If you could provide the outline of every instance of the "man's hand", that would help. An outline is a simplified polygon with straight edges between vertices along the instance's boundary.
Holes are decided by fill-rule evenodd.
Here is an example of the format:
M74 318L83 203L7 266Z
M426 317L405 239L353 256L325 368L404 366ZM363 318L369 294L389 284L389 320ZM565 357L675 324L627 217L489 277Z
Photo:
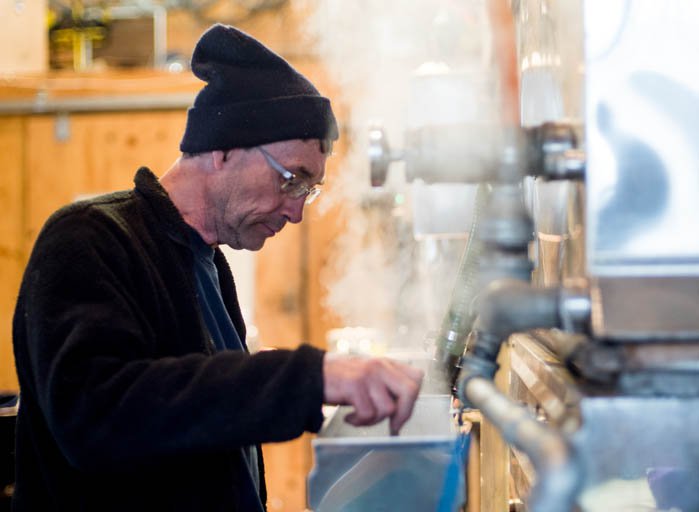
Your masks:
M375 424L387 417L390 418L390 427L391 435L396 435L405 422L409 419L419 392L424 373L419 369L384 358L365 358L326 353L324 357L323 369L324 387L324 402L333 405L350 405L354 407L354 411L346 417L346 421L356 426Z

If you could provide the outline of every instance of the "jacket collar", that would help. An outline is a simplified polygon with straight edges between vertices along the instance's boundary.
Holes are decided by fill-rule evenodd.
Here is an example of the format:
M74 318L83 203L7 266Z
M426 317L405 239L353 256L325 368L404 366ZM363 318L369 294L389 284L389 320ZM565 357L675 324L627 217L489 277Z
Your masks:
M191 229L186 223L167 193L160 183L157 177L146 167L140 167L134 177L135 191L143 197L149 204L163 226L168 235L176 241L185 245L189 246L189 233Z

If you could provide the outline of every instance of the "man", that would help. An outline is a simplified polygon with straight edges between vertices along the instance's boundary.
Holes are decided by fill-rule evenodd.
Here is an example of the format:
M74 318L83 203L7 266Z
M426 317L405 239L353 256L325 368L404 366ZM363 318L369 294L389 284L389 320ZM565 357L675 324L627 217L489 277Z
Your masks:
M342 358L305 345L293 351L280 350L248 355L243 324L230 271L217 245L256 251L288 222L301 222L304 202L317 195L331 141L338 135L329 101L287 63L251 37L231 27L215 25L201 37L192 56L192 71L207 83L190 109L181 147L183 154L159 181L146 167L136 173L134 189L73 204L58 211L47 221L37 241L25 273L14 318L14 346L21 391L17 430L17 476L14 499L15 510L126 511L144 510L263 511L266 498L260 442L285 441L322 426L321 403L354 405L351 423L364 426L388 418L394 432L409 418L423 375L413 368L382 359Z

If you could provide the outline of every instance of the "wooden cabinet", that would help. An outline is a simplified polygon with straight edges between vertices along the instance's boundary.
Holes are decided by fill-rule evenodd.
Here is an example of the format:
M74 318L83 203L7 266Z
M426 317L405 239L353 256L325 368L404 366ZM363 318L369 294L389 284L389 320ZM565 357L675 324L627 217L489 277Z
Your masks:
M61 114L29 117L26 121L25 152L27 208L28 212L26 242L31 245L47 217L58 207L81 197L133 187L133 177L139 166L147 166L157 175L162 175L179 155L178 148L186 117L185 110L175 111L110 112L90 114Z

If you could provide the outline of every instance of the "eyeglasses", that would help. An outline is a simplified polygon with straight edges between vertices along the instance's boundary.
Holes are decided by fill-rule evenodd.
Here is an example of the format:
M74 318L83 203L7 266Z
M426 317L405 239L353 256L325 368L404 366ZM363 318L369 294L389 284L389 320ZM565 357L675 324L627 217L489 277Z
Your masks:
M281 175L284 181L281 186L282 192L295 199L306 196L305 204L310 204L317 198L322 189L317 185L310 186L301 178L284 167L263 148L258 146L257 148L265 158L268 164L277 172Z

